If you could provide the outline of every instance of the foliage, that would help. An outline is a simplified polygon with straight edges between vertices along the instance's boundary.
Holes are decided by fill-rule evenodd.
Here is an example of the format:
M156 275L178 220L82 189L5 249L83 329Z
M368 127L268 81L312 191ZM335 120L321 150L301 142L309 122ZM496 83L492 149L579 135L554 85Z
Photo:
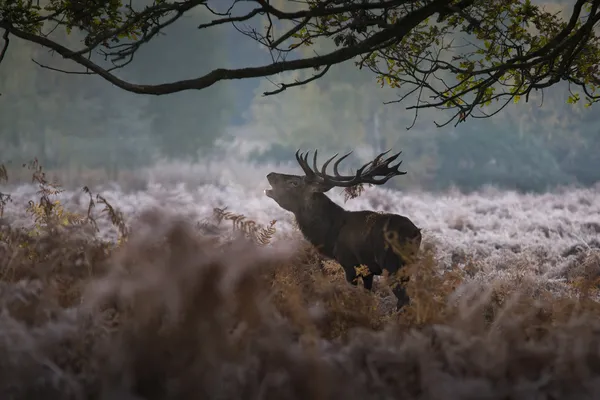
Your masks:
M188 157L194 160L200 151L201 156L212 150L216 138L222 137L228 124L234 113L237 94L228 82L200 91L190 91L165 97L155 96L149 97L141 109L142 120L148 120L150 136L163 155L169 158L181 158ZM190 37L190 33L197 29L197 25L203 22L209 12L203 9L195 9L189 11L184 18L164 29L160 35L136 51L135 59L122 70L123 77L142 82L165 81L176 78L185 79L199 72L217 68L231 59L228 44L229 33L221 29L212 30L202 37ZM143 0L148 7L153 3L148 0ZM159 63L156 59L156 54L161 54Z
M17 165L27 161L35 153L46 168L104 168L108 170L115 168L131 168L145 165L152 160L154 148L148 137L150 128L141 109L148 99L124 93L104 83L98 78L81 75L64 75L36 66L30 59L45 63L55 59L43 49L19 40L6 55L0 75L0 120L2 120L0 157ZM75 37L64 35L67 40L74 41Z
M250 10L236 1L229 7L223 4L215 8L206 1L187 0L176 2L157 0L143 7L114 0L83 5L73 1L51 0L43 3L22 0L2 3L0 25L4 32L3 56L13 36L53 50L64 58L85 68L84 74L95 74L126 91L158 95L206 88L220 81L271 76L282 72L316 69L315 75L290 83L282 83L272 94L322 78L334 65L354 59L360 68L368 68L376 73L381 84L403 89L402 98L415 94L415 104L409 108L436 108L453 111L453 116L439 126L455 121L460 122L469 117L480 118L498 112L506 105L564 80L578 90L570 93L568 103L575 103L584 98L588 106L596 101L597 69L600 53L598 38L594 29L600 17L600 0L576 0L569 16L559 16L528 0L493 2L478 0L427 0L412 2L408 9L404 0L381 2L314 0L285 7L281 1L274 5L256 0L256 8ZM197 8L205 9L216 18L199 26L203 30L241 22L247 23L258 14L263 14L264 28L237 28L241 33L255 40L271 53L271 62L258 67L218 68L191 79L174 78L169 83L137 84L115 75L114 71L127 65L145 44L156 39L167 26L183 21L182 17ZM336 45L334 49L318 55L300 51L301 57L289 62L288 57L324 38ZM51 26L68 33L77 31L82 44L72 45L42 32ZM98 53L112 64L107 65L92 53ZM483 108L498 104L496 108L487 112Z
M590 185L598 181L597 164L592 157L599 138L597 128L586 133L582 143L568 138L572 132L559 132L550 138L545 138L543 134L532 131L519 132L518 128L509 121L500 121L498 126L486 124L481 121L475 121L452 132L413 132L402 134L390 148L403 150L402 157L408 175L392 179L386 184L386 188L396 189L419 188L426 190L444 190L453 187L466 192L478 190L487 185L522 192L538 192L575 183ZM252 154L251 159L260 162L292 161L295 148L273 145L266 152ZM341 168L348 169L357 168L364 161L354 156L344 161ZM361 190L357 187L345 191L346 200L360 195L351 191ZM493 129L498 131L485 133Z
M208 151L216 137L222 134L232 113L233 93L224 85L199 92L190 92L171 97L166 103L164 98L135 96L108 84L99 77L81 73L64 74L45 67L74 72L71 62L31 42L13 38L3 60L0 75L0 118L2 122L0 132L0 157L17 165L37 155L47 169L104 169L112 180L117 179L120 172L147 166L161 156L174 157L185 155L195 158L200 148ZM167 79L171 76L185 77L200 70L226 62L228 37L217 30L210 40L188 40L188 31L203 20L203 12L194 12L175 26L167 28L160 37L145 45L136 55L136 60L119 71L122 76L137 80ZM63 29L47 22L44 28L48 38L58 41L67 46L79 46L83 37L77 27L69 34ZM155 54L164 54L163 62L155 63ZM134 6L144 6L148 1L135 1ZM189 55L186 63L179 62L180 56ZM0 38L0 48L4 44Z
M0 192L0 219L3 215L5 206L11 199L10 195ZM8 176L6 168L4 164L0 164L0 183L8 181Z
M426 247L412 259L408 289L413 301L403 314L394 313L387 280L376 281L373 294L347 284L339 264L323 260L308 243L285 256L277 248L281 235L271 236L269 245L234 240L214 241L188 224L167 218L163 213L142 212L137 222L147 229L130 230L130 238L118 248L97 238L94 230L83 236L80 226L51 230L43 224L39 235L28 235L29 230L0 226L0 305L3 315L1 353L9 366L0 379L0 392L10 392L14 398L109 398L115 393L142 398L187 399L201 393L210 398L234 399L244 395L273 398L370 399L388 397L444 399L453 396L519 397L525 392L533 396L585 398L588 392L583 389L597 380L600 341L597 279L600 262L598 253L588 248L576 265L586 272L570 280L570 296L551 291L551 281L533 282L520 275L485 281L486 267L475 258L445 267L435 260L435 247ZM235 213L215 208L215 215L232 221L233 229L253 229L258 225ZM40 186L45 180L44 171L35 160L29 165ZM53 182L38 195L50 197L61 188ZM392 235L387 242L402 255ZM42 199L37 203L59 208L55 204ZM539 268L523 258L525 268Z
M224 220L228 220L232 222L233 228L242 232L249 238L261 245L266 245L270 243L276 233L275 225L277 221L273 219L265 228L253 220L248 220L244 215L226 211L226 208L214 208L213 210L214 216L219 224Z
M61 226L77 225L87 220L85 217L65 211L59 200L52 200L51 197L59 194L64 191L59 187L57 183L47 181L45 172L36 158L27 165L28 169L33 170L32 177L32 182L37 182L39 189L36 193L40 196L38 202L30 201L26 210L34 216L35 225L31 232L34 235L40 235L42 231L48 231L52 232L56 227Z
M366 142L369 136L368 127L364 124L369 108L377 105L366 96L366 92L358 89L356 82L344 82L328 80L329 85L308 85L271 97L264 97L261 93L274 85L268 81L261 82L255 91L255 96L247 111L247 127L257 132L256 136L260 139L267 141L274 146L283 146L294 149L307 148L335 149L336 152L355 148ZM289 79L302 79L302 73L289 73Z
M598 1L576 1L570 20L564 20L557 14L545 11L530 1L513 0L504 2L464 1L441 5L435 23L425 10L435 7L435 2L420 2L410 13L399 7L391 7L380 13L360 9L353 16L342 14L320 18L316 24L309 24L297 34L301 45L311 44L316 37L333 35L336 44L351 48L374 38L383 32L374 28L403 23L399 40L391 41L364 56L358 63L377 73L380 84L396 88L408 88L401 100L416 92L416 105L408 108L433 108L457 110L452 117L439 127L456 120L461 123L479 107L481 112L472 116L480 118L492 115L511 102L518 102L521 96L529 97L532 91L546 88L564 80L584 91L587 106L596 101L597 80L594 68L600 55L599 41L594 28L600 18ZM480 106L489 106L497 101L501 105L492 112L485 112ZM567 103L576 103L582 95L572 91ZM427 15L421 20L416 20L415 15Z
M90 226L95 233L99 230L93 212L95 205L91 191L86 186L82 190L90 196L87 214L83 215L65 210L59 199L52 199L64 191L58 183L48 181L43 166L35 159L22 166L31 171L31 180L38 185L37 195L39 199L29 201L26 208L27 212L32 216L34 224L31 228L22 232L17 236L19 248L28 249L28 258L34 261L42 257L35 248L33 240L51 235L58 235L66 229ZM104 205L102 212L107 214L112 224L116 227L119 234L117 241L117 246L121 245L127 238L129 230L121 212L114 209L106 199L100 195L96 195L96 200ZM2 193L2 208L6 203L6 199L10 200L10 195ZM106 250L109 248L108 243L101 243L100 247ZM5 181L9 181L3 165L0 172L4 171ZM9 240L4 236L0 235L3 240Z
M34 43L10 36L12 42L3 59L0 76L0 119L3 123L0 132L0 157L17 165L37 154L45 167L60 175L63 183L76 177L90 183L89 170L98 175L104 170L109 180L116 181L155 161L157 156L180 157L210 152L215 137L222 135L234 115L244 115L231 107L246 94L233 93L230 86L221 83L199 91L190 91L172 96L139 97L103 83L101 78L78 74L64 75L32 63L31 59L42 65L64 70L73 70L73 61L59 57ZM240 131L246 136L253 134L273 145L267 153L252 155L252 159L292 161L296 148L318 148L331 153L354 150L357 158L347 162L352 165L376 152L391 148L403 150L409 175L390 182L389 187L444 188L452 182L443 169L456 170L456 165L465 162L443 148L448 143L455 143L454 139L444 139L425 126L429 121L451 115L450 110L420 109L418 121L411 113L398 112L397 106L381 107L382 103L409 92L408 86L383 91L375 82L376 76L364 66L361 71L351 61L331 66L326 75L307 85L284 91L278 95L264 97L263 93L277 88L277 82L261 81ZM499 164L485 166L483 176L477 169L461 170L458 186L466 190L478 186L468 179L508 187L518 187L526 190L573 181L588 185L597 181L599 176L595 161L598 146L597 115L583 104L565 105L563 90L569 90L568 82L563 82L550 91L529 93L530 103L509 104L503 113L487 120L494 125L484 125L475 120L452 131L449 126L439 132L460 135L461 150L495 159ZM257 53L251 43L243 42L237 31L228 31L226 23L194 35L197 25L211 17L211 12L201 5L186 12L184 16L139 47L134 61L119 71L119 76L140 82L167 81L172 78L186 79L229 63L241 66L253 65L269 53ZM536 137L534 144L523 146L532 151L538 149L540 157L523 168L542 168L528 175L531 182L514 173L506 173L504 166L513 163L510 149L500 157L495 136L504 137L514 145L525 139L513 140L513 131ZM287 59L334 53L338 48L330 37L318 36L307 46L300 46ZM75 26L69 35L60 26L47 37L75 49L86 34ZM289 81L309 79L315 71L310 68L280 73L276 78ZM305 4L280 1L271 5L287 12L301 12ZM456 31L454 48L468 38L468 34ZM449 84L454 79L441 69L435 75ZM296 25L295 21L281 20L278 32ZM154 4L145 0L131 5L138 11ZM465 55L466 47L447 50L448 55ZM476 135L470 129L482 132L471 144L462 139ZM553 14L558 8L554 3L544 9ZM237 3L232 13L244 11ZM158 63L155 54L163 55ZM404 131L415 123L412 131Z
M532 135L525 135L509 129L503 136L482 134L476 126L451 135L440 135L437 141L439 148L439 159L435 185L440 189L444 189L452 185L465 190L475 190L486 184L493 184L501 188L523 191L544 191L551 187L573 183L573 179L561 170L560 166L547 148L541 142Z

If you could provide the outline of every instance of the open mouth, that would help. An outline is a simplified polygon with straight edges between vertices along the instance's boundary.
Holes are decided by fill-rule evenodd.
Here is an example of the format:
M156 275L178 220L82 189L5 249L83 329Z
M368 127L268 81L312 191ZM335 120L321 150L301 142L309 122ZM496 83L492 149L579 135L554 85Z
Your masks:
M272 189L266 189L265 188L264 193L267 197L272 197L272 193L273 193Z

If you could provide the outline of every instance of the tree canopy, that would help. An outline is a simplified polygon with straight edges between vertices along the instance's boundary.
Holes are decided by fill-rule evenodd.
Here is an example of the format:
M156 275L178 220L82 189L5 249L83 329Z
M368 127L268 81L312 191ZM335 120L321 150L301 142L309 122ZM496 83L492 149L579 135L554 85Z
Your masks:
M600 0L575 0L567 14L550 11L530 0L311 0L289 2L278 0L182 0L124 1L118 0L0 0L0 28L3 41L0 45L0 63L10 49L11 37L23 39L51 50L75 65L68 70L44 63L39 66L68 73L97 75L126 91L142 94L161 95L208 88L220 81L275 76L287 71L314 71L306 78L280 82L277 88L264 94L275 94L323 77L335 64L353 61L357 67L373 70L380 84L400 90L398 102L412 96L412 109L434 108L452 111L451 118L437 125L460 122L469 117L484 118L501 110L505 105L562 81L569 82L571 103L585 97L586 105L598 101L600 44L596 30L600 15ZM210 39L208 30L231 24L242 35L249 36L268 51L271 61L262 65L245 65L234 68L218 67L199 76L182 79L174 76L171 81L137 83L119 75L119 69L131 62L141 48L161 34L166 27L178 23L188 13L200 7L212 16L198 26L198 34ZM333 43L324 52L302 51L323 40ZM78 38L75 45L57 30Z

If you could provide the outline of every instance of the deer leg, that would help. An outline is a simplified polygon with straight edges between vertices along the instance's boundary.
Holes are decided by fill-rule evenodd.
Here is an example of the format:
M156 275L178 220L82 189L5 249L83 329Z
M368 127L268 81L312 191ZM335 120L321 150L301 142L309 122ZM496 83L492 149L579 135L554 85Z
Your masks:
M374 276L373 274L369 274L368 276L363 276L362 278L364 287L367 291L371 291L372 289L373 282Z
M396 308L398 312L400 310L406 305L410 304L410 298L406 290L405 285L409 281L409 277L404 276L398 279L397 273L404 267L405 263L402 258L392 252L388 252L386 255L386 265L385 269L387 269L389 273L389 277L392 281L392 291L397 299L397 304Z
M357 274L355 269L352 265L352 267L343 267L345 273L345 277L348 283L352 284L353 286L357 286Z
M373 263L368 265L369 273L369 275L365 276L363 276L363 280L364 288L369 291L371 292L375 274L376 275L381 275L383 271L377 263Z
M404 306L410 304L410 297L409 297L405 286L409 279L410 278L404 277L400 281L394 284L392 291L397 299L397 308L396 306L397 311L401 310Z

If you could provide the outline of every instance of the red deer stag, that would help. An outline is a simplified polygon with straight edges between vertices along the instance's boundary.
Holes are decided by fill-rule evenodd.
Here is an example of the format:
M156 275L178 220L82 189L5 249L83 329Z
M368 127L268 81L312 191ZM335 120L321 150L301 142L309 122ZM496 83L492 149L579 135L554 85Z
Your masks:
M355 267L366 265L371 273L363 277L364 289L371 291L374 275L381 275L385 269L392 276L408 262L397 254L385 243L384 230L396 235L400 245L406 246L415 254L421 245L421 231L407 217L394 214L369 211L347 211L328 198L324 193L335 187L351 187L361 184L382 185L394 176L407 174L398 170L402 160L394 166L389 166L402 152L381 160L389 151L380 154L373 160L359 168L355 175L346 176L338 173L338 164L352 153L347 154L336 161L333 166L334 176L328 175L326 171L328 165L336 158L338 154L326 161L319 172L317 165L317 151L314 152L313 169L309 166L307 154L296 153L296 158L305 175L301 176L271 172L266 176L272 188L264 191L266 195L277 202L279 206L295 215L299 228L306 239L325 257L336 260L344 269L346 280L353 285L357 285L357 273ZM403 285L394 285L393 291L397 299L397 310L409 303L409 298Z

